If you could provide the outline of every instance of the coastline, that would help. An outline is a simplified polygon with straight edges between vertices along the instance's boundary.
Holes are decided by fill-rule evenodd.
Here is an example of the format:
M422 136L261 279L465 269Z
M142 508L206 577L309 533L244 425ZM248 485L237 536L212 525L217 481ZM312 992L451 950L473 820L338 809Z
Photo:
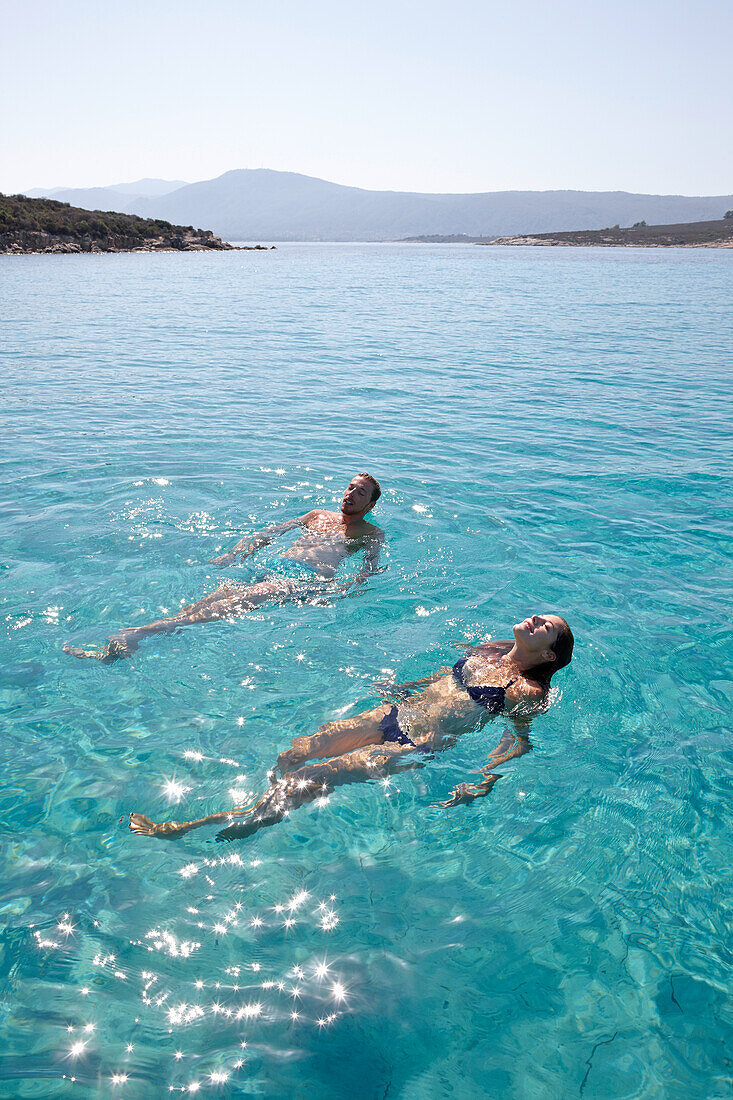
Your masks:
M610 240L606 241L573 241L556 239L548 240L540 240L530 237L517 237L515 238L502 238L489 242L475 242L480 246L494 245L509 246L558 247L634 248L660 249L667 248L700 248L733 249L733 238L709 242L684 243L662 242L634 242Z
M188 234L175 238L167 237L147 238L133 244L117 243L110 239L81 238L75 239L45 233L22 231L13 235L9 234L0 236L0 255L23 255L137 253L194 251L218 251L269 250L265 245L239 246L230 244L213 235ZM6 240L10 236L15 239Z
M31 254L93 254L121 252L267 250L265 245L235 245L228 243L208 229L196 229L191 225L178 225L159 219L152 219L111 211L87 210L51 199L30 198L24 195L0 195L0 254L12 255Z
M276 246L254 245L235 245L220 241L220 243L213 245L198 242L176 247L168 242L159 243L151 242L129 248L116 246L108 247L100 247L97 242L93 242L90 247L82 247L76 242L56 242L44 247L0 246L0 255L90 255L144 253L165 253L227 251L266 251L275 250Z
M491 244L506 246L556 247L560 246L583 247L611 247L656 248L674 247L689 248L733 248L733 217L725 217L715 220L674 224L648 225L642 221L630 227L622 228L616 225L595 230L560 231L537 234L510 235L496 238Z

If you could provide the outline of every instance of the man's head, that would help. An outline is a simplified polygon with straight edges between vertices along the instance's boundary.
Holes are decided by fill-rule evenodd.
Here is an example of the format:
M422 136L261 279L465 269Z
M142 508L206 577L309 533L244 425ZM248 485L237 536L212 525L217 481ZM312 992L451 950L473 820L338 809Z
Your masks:
M344 493L341 504L341 512L344 517L350 518L365 514L373 508L381 494L381 489L376 479L368 473L360 473L353 477Z

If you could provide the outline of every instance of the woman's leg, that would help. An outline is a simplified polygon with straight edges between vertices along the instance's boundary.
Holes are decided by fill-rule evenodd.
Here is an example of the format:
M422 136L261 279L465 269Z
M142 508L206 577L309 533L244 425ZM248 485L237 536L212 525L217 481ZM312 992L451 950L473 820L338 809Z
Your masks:
M296 738L292 742L291 747L278 756L277 764L283 776L291 772L309 760L343 755L364 746L382 744L382 733L379 723L391 708L387 704L347 719L333 721L324 724L312 735Z
M209 595L194 603L183 608L175 615L137 627L124 628L111 638L107 645L94 649L80 649L67 644L63 646L64 652L77 657L91 657L108 662L134 653L141 638L158 633L170 633L181 627L220 620L255 608L265 602L285 595L283 586L266 580L243 589L233 589L228 586L222 586Z
M293 739L292 748L278 755L278 763L284 777L259 798L253 807L218 812L203 818L181 823L174 821L156 823L143 814L131 813L129 827L135 834L174 838L208 824L230 823L240 817L249 819L241 824L242 835L280 819L272 816L279 798L288 795L292 786L305 801L308 794L315 798L316 766L295 768L309 759L327 756L340 758L324 765L322 783L337 772L353 775L349 781L367 777L363 767L359 770L356 749L381 744L380 720L389 710L389 706L382 706L349 719L327 723L311 736ZM258 808L261 815L258 819L255 813Z
M169 839L174 839L204 825L229 822L233 821L238 815L244 815L250 811L235 808L230 811L224 811L212 814L200 819L184 822L171 821L159 823L154 822L144 814L130 812L129 825L130 831L138 835L154 836Z
M189 822L171 822L155 823L144 815L131 812L129 827L134 834L170 838L174 838L204 825L229 823L217 836L217 840L228 840L248 836L262 828L277 823L292 810L327 794L336 786L371 779L380 771L397 771L400 766L421 767L423 762L403 760L413 747L388 744L375 748L361 748L335 759L307 765L281 779L271 787L249 808L218 812Z

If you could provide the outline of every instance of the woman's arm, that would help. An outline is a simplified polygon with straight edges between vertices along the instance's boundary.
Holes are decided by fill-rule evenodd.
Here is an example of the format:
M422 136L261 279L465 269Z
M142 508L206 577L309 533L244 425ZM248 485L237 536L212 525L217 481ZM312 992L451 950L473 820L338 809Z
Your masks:
M503 656L511 650L513 642L506 640L488 640L477 644L461 642L453 643L455 647L462 649L467 657L471 653L479 653Z
M505 705L510 708L523 703L533 705L541 703L547 694L539 684L525 677L521 676L505 689ZM515 721L527 720L520 717L512 716Z
M450 667L446 666L427 676L414 681L401 684L397 684L387 681L374 682L372 686L376 693L385 698L394 699L408 698L412 689L429 685L441 679L452 672Z
M501 776L493 772L494 768L513 759L518 758L533 750L527 735L529 723L526 719L514 719L515 732L507 729L500 743L489 753L487 763L479 770L485 779L475 784L463 783L456 786L451 793L450 799L432 804L436 807L445 808L457 805L469 804L476 799L486 796Z
M520 757L532 751L533 747L529 740L529 727L530 723L527 717L513 719L512 723L514 727L513 731L507 728L499 744L488 754L487 762L480 770L485 776L490 775L493 768L509 761Z

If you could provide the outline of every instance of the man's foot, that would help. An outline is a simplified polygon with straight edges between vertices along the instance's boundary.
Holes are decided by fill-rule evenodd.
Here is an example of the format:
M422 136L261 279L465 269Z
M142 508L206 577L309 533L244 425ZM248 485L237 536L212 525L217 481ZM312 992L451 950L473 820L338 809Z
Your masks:
M159 823L155 823L145 815L131 812L129 820L129 830L136 835L153 836L167 838L174 838L188 831L186 825L174 821Z
M75 647L68 642L62 647L64 652L78 658L93 658L108 664L130 656L137 648L137 643L131 639L120 636L111 639L107 645L93 649L86 649Z

